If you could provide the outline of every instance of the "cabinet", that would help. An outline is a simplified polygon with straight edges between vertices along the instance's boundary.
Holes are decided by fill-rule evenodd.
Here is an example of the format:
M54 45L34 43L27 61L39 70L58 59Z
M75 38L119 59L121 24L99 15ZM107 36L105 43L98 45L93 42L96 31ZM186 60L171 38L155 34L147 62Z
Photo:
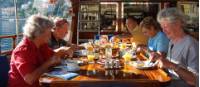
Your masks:
M188 21L190 26L195 27L194 31L195 30L197 30L198 26L198 17L199 13L197 9L198 9L198 2L187 2L170 0L166 0L162 1L158 0L153 1L151 0L137 0L133 1L119 0L110 0L112 1L106 0L79 0L78 20L77 39L77 43L85 42L89 39L94 39L95 35L106 34L111 34L115 35L116 34L120 34L127 31L126 24L125 26L125 21L126 17L130 16L134 16L137 20L138 18L138 24L144 17L148 16L152 16L156 19L157 14L161 9L169 7L177 7L177 1L178 3L178 7L182 9L186 14L190 15L191 21ZM195 8L191 10L187 9L190 8Z
M119 19L118 8L119 6L117 2L102 2L100 3L101 11L101 15L100 13L101 17L100 15L101 21L101 32L100 32L101 34L105 32L111 33L116 32L117 32L118 28L117 18L118 19Z
M94 35L99 34L100 30L100 6L98 2L86 2L82 1L82 2L80 1L78 17L78 22L77 37L77 44L82 43L80 42L85 42L89 39L93 39L94 37Z
M78 22L77 39L77 43L85 42L89 39L92 39L96 36L94 35L107 34L112 34L113 32L117 32L118 28L117 19L119 18L118 13L118 3L116 2L105 2L95 1L91 2L87 1L83 2L84 1L80 1L79 13Z
M79 28L80 32L98 32L99 26L100 26L99 23L100 22L99 19L99 4L97 3L81 3L80 8L79 15L80 29Z

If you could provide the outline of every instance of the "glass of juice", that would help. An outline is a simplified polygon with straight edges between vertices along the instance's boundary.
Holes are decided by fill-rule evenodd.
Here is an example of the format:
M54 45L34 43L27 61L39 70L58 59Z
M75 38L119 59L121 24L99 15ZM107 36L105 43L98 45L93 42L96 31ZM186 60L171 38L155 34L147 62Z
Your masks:
M126 64L127 64L131 61L132 55L131 54L127 52L127 54L126 52L123 56L125 65Z
M88 61L88 63L94 63L94 61L95 55L93 54L89 54L87 55Z

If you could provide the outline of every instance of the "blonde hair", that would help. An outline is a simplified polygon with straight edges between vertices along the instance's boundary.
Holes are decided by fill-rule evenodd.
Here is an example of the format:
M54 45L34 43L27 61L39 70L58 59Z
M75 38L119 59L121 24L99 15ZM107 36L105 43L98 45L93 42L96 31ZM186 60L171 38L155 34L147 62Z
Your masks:
M160 29L161 31L161 28L159 24L153 17L149 16L147 17L146 17L140 22L140 26L141 28L145 28L150 29L150 27L154 27L154 29L159 31Z

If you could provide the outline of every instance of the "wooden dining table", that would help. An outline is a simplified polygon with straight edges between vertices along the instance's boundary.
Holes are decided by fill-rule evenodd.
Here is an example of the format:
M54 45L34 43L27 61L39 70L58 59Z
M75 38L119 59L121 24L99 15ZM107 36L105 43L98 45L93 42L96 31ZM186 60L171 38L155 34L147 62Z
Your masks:
M105 69L103 65L96 62L95 63L89 64L88 63L80 66L80 70L75 72L79 74L79 75L69 80L65 80L60 78L55 77L51 77L44 75L43 75L39 78L39 82L42 87L161 87L161 86L169 84L171 79L166 72L162 69L156 67L149 69L138 69L135 67L131 65L127 64L123 64L123 66L119 69ZM87 60L87 57L81 57L81 59L83 59L86 58ZM80 58L75 58L74 59L79 60ZM122 60L121 62L123 62L123 60L124 59L119 59Z

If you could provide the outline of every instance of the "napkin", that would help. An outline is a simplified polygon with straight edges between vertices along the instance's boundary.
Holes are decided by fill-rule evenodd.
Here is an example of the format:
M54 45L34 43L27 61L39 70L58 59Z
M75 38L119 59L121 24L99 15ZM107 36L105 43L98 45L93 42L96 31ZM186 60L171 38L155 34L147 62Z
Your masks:
M52 71L44 74L51 77L56 77L61 78L65 80L69 80L79 75L77 73L69 72L61 70L55 70L57 71Z

